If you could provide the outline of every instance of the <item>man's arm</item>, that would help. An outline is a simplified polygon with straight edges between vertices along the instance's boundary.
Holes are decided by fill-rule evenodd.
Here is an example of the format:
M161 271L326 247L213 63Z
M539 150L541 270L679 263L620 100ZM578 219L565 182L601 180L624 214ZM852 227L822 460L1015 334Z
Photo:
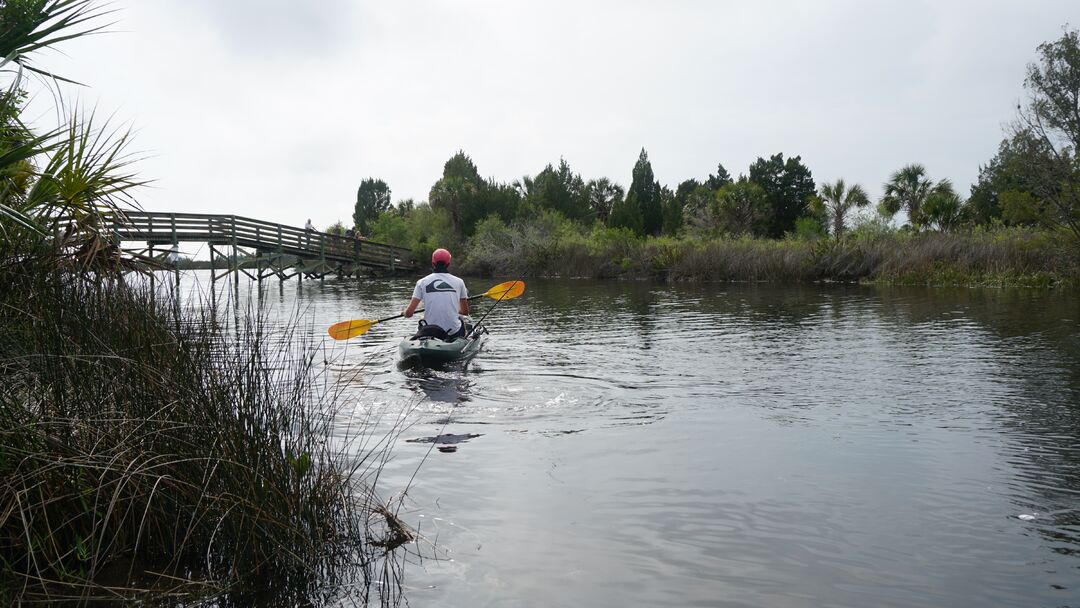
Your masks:
M470 305L468 299L463 298L459 300L459 314L468 316L470 313Z
M410 318L415 312L420 303L420 299L413 297L408 305L402 313L405 318Z

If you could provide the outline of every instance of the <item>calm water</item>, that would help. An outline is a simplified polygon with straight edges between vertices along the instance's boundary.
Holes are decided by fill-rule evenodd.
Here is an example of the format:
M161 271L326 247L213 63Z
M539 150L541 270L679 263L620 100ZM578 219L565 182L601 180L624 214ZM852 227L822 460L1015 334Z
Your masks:
M1074 294L995 290L737 285L700 286L531 280L525 296L501 305L489 319L491 335L483 352L465 369L422 375L395 369L395 344L413 325L391 321L348 343L334 343L330 374L350 385L342 423L406 424L379 485L386 496L402 490L422 463L404 500L403 517L424 535L407 567L406 598L413 606L1080 606L1080 302ZM264 298L284 313L302 307L304 325L316 336L335 320L384 317L399 311L411 293L410 279L371 282L270 283ZM413 438L479 434L446 454ZM499 282L472 279L474 294Z

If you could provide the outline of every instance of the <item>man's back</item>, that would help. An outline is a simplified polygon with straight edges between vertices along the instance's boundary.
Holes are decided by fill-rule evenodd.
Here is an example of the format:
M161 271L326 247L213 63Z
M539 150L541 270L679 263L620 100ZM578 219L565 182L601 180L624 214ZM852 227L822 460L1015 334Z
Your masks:
M437 325L452 335L460 329L459 311L461 306L460 301L468 298L467 290L463 280L447 272L434 272L417 281L413 294L413 298L420 300L424 307L424 319L428 324Z

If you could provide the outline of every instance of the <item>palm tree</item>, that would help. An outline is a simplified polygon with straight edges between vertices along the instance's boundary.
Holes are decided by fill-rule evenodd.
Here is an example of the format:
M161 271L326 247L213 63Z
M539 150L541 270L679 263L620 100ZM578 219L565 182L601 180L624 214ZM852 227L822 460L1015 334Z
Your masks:
M894 173L884 187L884 195L881 201L880 209L884 215L891 217L901 210L905 210L912 225L918 227L922 225L921 208L928 197L933 187L932 181L926 177L925 167L919 164L912 164L906 166Z
M733 235L748 235L761 236L766 232L769 215L769 202L765 189L741 175L739 180L721 187L715 194L712 207L717 226L721 232Z
M129 191L142 183L129 169L133 159L124 152L128 141L128 133L109 129L106 121L96 126L93 113L59 108L69 116L65 124L42 134L33 133L20 118L26 94L22 90L24 72L31 72L47 77L47 82L72 81L37 68L31 60L36 53L65 41L98 32L109 24L94 25L110 11L99 8L97 0L35 0L28 2L0 2L0 85L4 91L0 98L0 243L28 242L37 242L50 233L57 234L55 223L60 221L71 222L65 239L53 243L61 248L86 244L87 239L99 241L111 218L122 217L123 209L135 206Z
M536 185L534 179L528 175L524 175L522 178L513 182L512 186L516 191L522 200L526 199L533 195L536 191Z
M926 225L928 221L923 212L923 206L932 195L939 194L947 194L953 191L951 183L946 179L935 183L927 177L925 167L919 164L910 164L894 173L884 187L884 193L879 209L884 216L891 217L902 209L907 212L911 225L918 229Z
M951 231L957 229L967 220L969 213L964 201L955 191L949 180L941 180L927 199L922 209L922 214L927 224L932 225L943 231Z
M586 199L591 211L596 219L602 223L606 223L615 204L623 199L625 193L622 187L607 178L603 177L589 181L585 189Z
M843 179L838 179L834 182L822 184L819 195L819 203L820 209L826 216L827 225L831 225L834 238L841 239L846 228L845 221L848 214L853 208L864 208L871 202L865 191L860 185L856 184L848 188Z

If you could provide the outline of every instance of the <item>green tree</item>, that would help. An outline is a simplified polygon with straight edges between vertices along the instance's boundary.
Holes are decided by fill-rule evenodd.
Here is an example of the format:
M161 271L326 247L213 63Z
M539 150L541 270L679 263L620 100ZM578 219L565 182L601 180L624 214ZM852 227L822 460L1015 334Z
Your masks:
M703 184L692 178L682 181L677 187L674 196L685 203L688 196L697 189L703 186Z
M614 201L607 224L610 228L623 228L631 230L635 234L641 236L644 232L644 223L641 211L637 204L628 196Z
M371 222L377 218L379 214L389 209L391 205L391 190L382 179L367 178L362 180L357 192L357 199L354 207L353 220L354 227L363 235L369 234Z
M442 177L429 191L429 202L435 210L444 210L452 220L453 229L458 239L463 239L472 234L477 224L490 215L495 214L508 221L518 213L521 198L514 186L499 183L481 178L477 167L463 151L458 151L444 165Z
M925 166L918 164L910 164L893 173L884 187L884 195L878 208L881 214L890 218L902 210L906 211L910 224L917 229L925 227L929 221L923 213L923 206L931 196L952 192L952 185L947 179L935 183L927 177Z
M1074 152L1080 149L1080 31L1066 29L1062 37L1054 41L1041 44L1038 48L1039 60L1028 65L1025 86L1031 96L1027 112L1023 114L1036 134L1053 143L1056 150L1070 149Z
M460 237L463 233L463 219L465 207L476 198L478 191L477 185L462 177L443 177L432 187L429 193L429 201L432 209L445 211L450 219L454 233Z
M688 183L684 181L676 192L676 199L682 197L683 202L681 211L683 226L687 232L700 236L712 236L719 232L715 211L715 192L711 190L705 185L700 185L688 191L684 186ZM695 183L695 180L687 180Z
M445 211L451 219L453 230L458 237L462 237L470 227L465 220L477 220L482 217L472 209L480 203L481 193L485 183L471 159L462 151L457 151L444 165L442 177L432 187L429 193L429 201L432 209Z
M529 183L528 201L532 207L542 209L551 209L559 212L566 217L575 220L582 220L590 214L584 182L580 175L574 173L565 159L561 159L558 168L548 165Z
M415 209L417 205L414 199L411 198L407 199L401 200L390 210L402 217L406 217Z
M999 195L1002 217L1005 222L1012 225L1049 226L1054 226L1054 212L1045 202L1030 192L1014 191L1006 191Z
M519 179L514 181L512 185L517 192L520 198L524 200L529 198L535 194L535 184L532 176L528 175L524 175Z
M715 174L710 174L704 185L708 187L711 190L715 191L733 182L733 181L729 173L722 164L718 164L717 173Z
M392 210L381 213L376 220L372 223L369 238L374 241L402 246L411 246L409 235L409 226L407 217Z
M621 186L605 177L591 180L585 185L585 197L590 211L597 221L606 224L615 204L623 200L625 193Z
M375 230L376 240L410 247L418 260L427 260L435 248L444 247L455 251L463 241L454 229L452 219L448 210L444 208L434 208L430 203L419 203L407 217L397 217L392 213L385 213L380 216ZM404 223L404 238L400 231Z
M1042 44L1038 47L1038 61L1029 65L1024 85L1030 96L1028 106L1020 110L1014 133L1029 133L1041 143L1042 153L1029 156L1026 173L1033 177L1032 195L1049 208L1035 215L1041 223L1050 227L1067 229L1080 239L1080 119L1080 31L1066 29L1060 39ZM1015 201L1026 197L1009 197Z
M676 235L682 227L682 206L676 199L675 194L671 189L665 186L660 186L660 192L661 212L662 214L661 233L667 235Z
M838 179L831 184L826 182L821 185L818 197L815 201L816 211L823 215L826 223L830 228L833 236L838 240L842 238L846 228L846 220L853 209L866 207L871 201L862 186L855 184L848 188L843 179Z
M718 229L724 233L739 235L743 234L759 236L766 233L769 227L772 208L767 191L757 183L750 180L744 176L740 176L739 180L724 186L715 192L713 208Z
M483 181L476 166L468 155L459 149L444 165L442 178L460 178L478 187Z
M662 198L660 185L655 180L651 164L648 159L647 153L643 147L632 172L632 182L627 192L626 203L637 208L642 220L642 227L639 233L654 235L659 234L663 225Z
M977 224L988 225L1003 218L1000 196L1008 192L1022 192L1031 194L1038 186L1038 176L1031 174L1032 160L1050 156L1041 140L1035 137L1028 131L1019 131L1000 143L998 153L984 166L980 167L978 180L971 188L971 193L967 203L968 212L972 221Z
M676 235L681 231L685 222L685 216L684 211L690 196L699 189L706 188L695 179L686 179L677 186L676 190L671 196L665 197L663 207L663 233L669 235Z
M463 218L464 222L463 230L465 236L473 234L478 223L492 215L496 215L504 221L511 221L518 213L520 206L520 197L516 189L512 185L495 182L492 178L481 182L478 188L476 196L465 206Z
M995 198L1002 219L1006 224L1034 226L1040 226L1052 229L1073 229L1069 217L1075 217L1075 192L1071 196L1070 191L1076 187L1072 159L1062 155L1044 138L1029 130L1018 130L1013 133L1012 138L1002 143L1008 150L988 187L998 187ZM981 206L981 201L977 200L969 204L973 216ZM983 193L974 186L972 198Z
M809 209L809 205L816 191L815 184L810 171L801 161L800 155L785 160L781 152L767 159L759 158L749 167L749 179L760 186L765 192L768 199L770 214L765 235L774 238L782 238L785 233L794 231L796 219L806 215Z
M929 225L933 226L942 231L953 231L968 221L968 214L963 200L954 190L950 182L943 180L927 199L922 209L924 217Z

